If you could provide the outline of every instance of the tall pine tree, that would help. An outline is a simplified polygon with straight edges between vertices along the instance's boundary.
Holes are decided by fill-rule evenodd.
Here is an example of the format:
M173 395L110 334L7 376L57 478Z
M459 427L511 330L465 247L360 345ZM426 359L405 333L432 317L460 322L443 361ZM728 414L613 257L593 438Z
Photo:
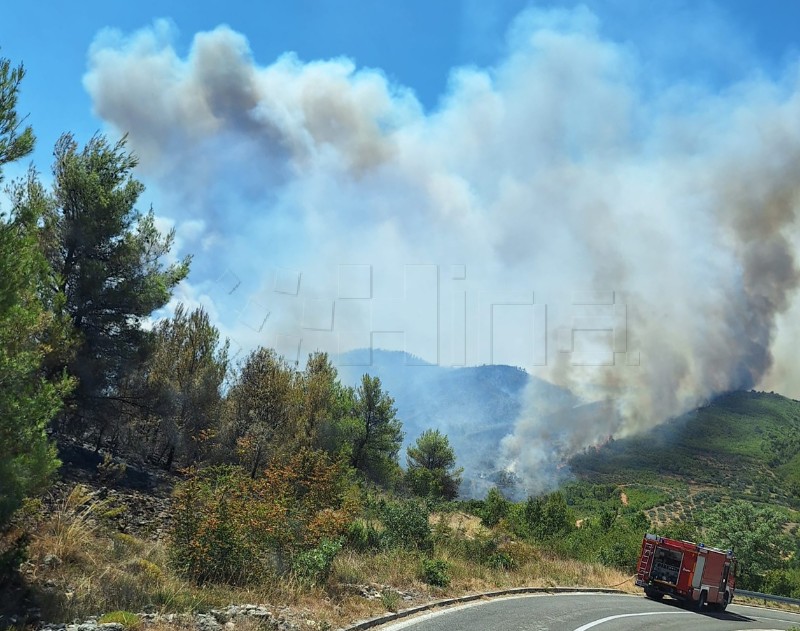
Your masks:
M36 231L38 204L28 204L23 212L18 203L27 190L25 181L16 186L11 218L0 217L0 455L0 529L7 524L9 518L25 496L42 489L58 464L54 447L48 440L45 429L62 405L62 397L69 389L70 381L60 375L49 381L44 375L43 361L52 344L67 343L58 333L57 320L49 307L58 304L58 296L53 293L51 271L38 246ZM8 60L0 58L0 172L3 165L28 154L33 149L34 135L29 127L22 129L15 110L18 88L24 74L22 66L12 69Z
M175 286L188 274L189 258L165 267L163 260L173 245L174 231L164 236L157 230L152 209L143 215L135 207L145 187L131 175L138 159L126 149L125 138L112 145L103 135L94 136L82 150L70 134L61 137L55 148L54 179L52 203L44 222L42 240L46 256L59 279L59 289L66 297L65 310L78 335L77 353L67 363L67 368L78 380L70 416L71 427L83 434L94 430L98 446L121 400L116 385L146 360L148 334L142 326L142 321L167 303Z

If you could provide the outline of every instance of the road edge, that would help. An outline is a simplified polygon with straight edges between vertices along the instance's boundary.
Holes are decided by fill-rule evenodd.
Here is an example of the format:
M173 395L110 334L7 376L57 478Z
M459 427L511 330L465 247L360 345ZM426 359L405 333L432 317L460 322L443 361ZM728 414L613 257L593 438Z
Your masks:
M421 605L357 622L347 627L343 627L340 631L361 631L418 614L423 612L484 599L489 599L512 595L541 593L546 594L575 593L590 593L629 594L622 590L610 588L575 587L519 587L480 593L457 597L437 600Z

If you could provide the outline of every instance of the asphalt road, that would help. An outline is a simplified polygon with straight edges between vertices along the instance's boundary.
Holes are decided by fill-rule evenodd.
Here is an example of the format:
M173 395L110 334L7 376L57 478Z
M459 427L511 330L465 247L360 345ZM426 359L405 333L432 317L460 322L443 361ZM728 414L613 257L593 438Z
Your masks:
M643 629L663 631L746 631L786 630L795 625L800 626L800 615L782 611L731 605L725 613L687 611L668 599L658 603L639 596L588 594L538 595L517 596L473 603L378 627L382 631L530 631L639 631Z

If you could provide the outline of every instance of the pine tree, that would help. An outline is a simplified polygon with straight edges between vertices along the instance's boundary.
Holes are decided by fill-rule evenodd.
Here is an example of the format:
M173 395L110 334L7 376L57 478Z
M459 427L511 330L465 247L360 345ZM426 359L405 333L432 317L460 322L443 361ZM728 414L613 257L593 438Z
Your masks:
M438 430L426 430L417 440L415 444L407 448L407 471L406 482L411 491L417 495L434 499L453 499L457 497L463 469L455 469L456 460L454 451L450 445L447 436Z
M161 453L166 459L165 468L170 469L175 458L191 465L203 456L203 448L208 444L217 428L222 397L221 388L226 375L228 362L228 342L220 345L219 332L210 322L208 315L201 307L189 313L181 303L172 318L161 321L154 330L153 354L147 366L147 384L159 422L154 431L153 442L161 446Z
M116 386L146 360L148 334L142 326L143 320L167 303L175 286L188 274L189 258L165 267L162 261L173 245L174 231L164 236L157 230L152 209L144 215L135 208L144 186L131 176L138 159L125 149L125 138L112 145L101 135L94 136L82 150L70 134L61 137L55 148L54 181L51 207L45 218L42 237L44 251L59 280L58 290L67 297L63 308L79 336L77 353L65 366L79 380L73 403L72 427L82 433L94 430L99 445L121 399Z
M224 441L230 449L235 450L239 463L250 471L251 477L255 478L260 469L272 458L293 453L299 446L296 439L301 416L301 394L295 369L271 349L259 348L248 355L233 381L226 400L227 416Z
M369 480L385 486L391 485L399 475L398 453L403 439L402 424L396 416L397 412L392 398L384 392L379 378L365 374L355 394L351 441L352 449L350 461L352 467L359 471Z
M19 207L19 197L27 188L25 181L16 187L11 218L0 217L0 455L0 529L4 526L24 497L42 489L58 465L55 449L46 434L46 427L62 405L62 397L70 388L70 381L60 375L49 381L43 374L43 361L51 345L68 343L59 334L57 320L49 307L58 304L58 296L51 292L52 278L50 269L39 248L35 228L38 218L35 213L40 206L27 206L24 213ZM0 166L28 154L32 150L34 138L30 127L20 131L20 124L15 111L17 90L24 73L21 66L12 70L7 59L0 59Z

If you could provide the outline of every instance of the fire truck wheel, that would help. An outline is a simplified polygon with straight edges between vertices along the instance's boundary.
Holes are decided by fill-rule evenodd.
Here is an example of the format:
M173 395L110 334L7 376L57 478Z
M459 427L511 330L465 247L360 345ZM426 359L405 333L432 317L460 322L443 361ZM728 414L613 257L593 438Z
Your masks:
M722 603L720 603L717 607L718 611L724 612L726 609L729 603L729 596L727 592L725 592Z
M698 611L702 611L704 608L706 604L707 598L707 592L703 591L702 591L698 600L696 604L696 607Z
M645 596L650 599L655 600L661 600L663 598L663 594L655 591L649 590L645 590Z

